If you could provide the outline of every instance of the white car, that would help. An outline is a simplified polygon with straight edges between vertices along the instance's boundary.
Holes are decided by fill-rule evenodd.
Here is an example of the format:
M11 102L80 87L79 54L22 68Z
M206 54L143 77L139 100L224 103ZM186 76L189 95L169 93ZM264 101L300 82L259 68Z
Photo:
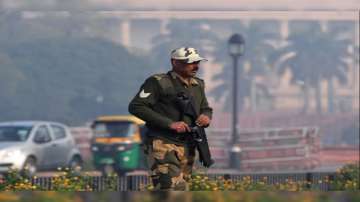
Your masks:
M44 121L15 121L11 122L0 122L0 173L6 173L10 168L20 170L26 174L31 176L41 169L53 169L59 167L67 167L78 170L81 168L82 160L80 153L70 132L68 127L60 123Z

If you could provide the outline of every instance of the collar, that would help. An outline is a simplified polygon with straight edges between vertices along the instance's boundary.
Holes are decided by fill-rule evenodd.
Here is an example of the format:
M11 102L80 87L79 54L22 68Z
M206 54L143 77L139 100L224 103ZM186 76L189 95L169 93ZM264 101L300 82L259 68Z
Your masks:
M170 71L170 74L173 79L179 78L181 82L182 82L188 86L189 86L189 84L187 80L186 80L178 74L176 72L172 71ZM190 78L190 84L193 85L199 85L198 81L194 78L192 78L194 77Z

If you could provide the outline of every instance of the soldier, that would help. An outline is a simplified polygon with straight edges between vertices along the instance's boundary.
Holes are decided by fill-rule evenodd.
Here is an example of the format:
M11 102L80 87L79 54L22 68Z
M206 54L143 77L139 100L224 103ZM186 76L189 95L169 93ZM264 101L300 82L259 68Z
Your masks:
M200 56L196 49L188 47L182 47L171 51L171 58L172 70L167 73L154 75L148 78L141 87L137 94L129 104L129 112L134 115L145 121L148 128L146 146L146 150L152 181L155 188L163 190L186 190L186 181L190 179L195 156L195 147L189 136L191 131L190 126L195 124L202 127L207 127L210 123L212 115L212 108L210 108L204 91L204 81L195 76L199 69L199 62L207 59ZM195 121L178 107L177 97L180 90L192 97L196 114L199 114Z

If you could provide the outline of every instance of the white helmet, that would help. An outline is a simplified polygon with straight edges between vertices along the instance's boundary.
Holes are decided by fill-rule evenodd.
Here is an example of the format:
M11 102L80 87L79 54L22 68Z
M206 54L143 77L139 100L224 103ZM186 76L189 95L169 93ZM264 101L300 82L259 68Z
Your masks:
M187 47L182 47L176 49L171 52L171 58L174 59L179 60L183 60L187 63L191 63L201 61L206 61L208 60L204 58L199 55L197 50L195 48Z

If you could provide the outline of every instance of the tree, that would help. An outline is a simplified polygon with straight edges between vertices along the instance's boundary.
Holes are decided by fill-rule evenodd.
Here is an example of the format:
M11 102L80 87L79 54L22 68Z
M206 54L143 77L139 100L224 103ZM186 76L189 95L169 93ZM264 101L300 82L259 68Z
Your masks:
M138 89L142 82L156 67L146 55L137 56L132 54L123 47L99 36L100 34L93 30L105 30L104 28L115 21L93 20L82 15L75 17L61 18L53 17L30 19L24 19L20 12L0 10L0 110L2 115L0 121L12 119L31 119L56 120L71 124L78 124L93 119L100 114L128 114L127 105ZM103 97L101 103L97 101L99 97Z
M288 39L289 45L279 50L276 54L281 55L292 53L292 55L282 62L277 67L280 74L284 73L286 69L290 70L292 74L291 83L302 83L304 91L304 103L303 112L307 112L308 102L308 95L310 87L315 88L316 102L316 107L317 113L322 113L321 98L321 88L320 83L324 78L328 81L331 87L331 80L336 77L341 83L345 83L347 80L346 75L347 65L343 58L348 57L347 44L345 40L341 39L337 39L330 33L321 31L319 24L315 23L313 24L309 24L309 28L305 30L292 31Z
M19 75L24 75L24 79L13 78L18 74L13 73L13 77L8 76L2 81L6 84L14 82L16 94L5 93L4 97L8 97L14 103L13 107L2 105L18 119L31 119L58 120L66 123L77 124L93 119L100 114L127 114L127 106L131 98L137 91L141 83L155 67L145 58L140 58L132 55L123 47L99 38L46 38L7 44L5 50L7 55L11 64L19 70ZM98 95L103 97L105 107L97 102ZM2 121L10 117L5 116L3 111ZM1 69L0 75L5 75L5 70Z
M240 57L239 64L240 71L239 72L239 103L240 108L243 107L244 100L252 95L251 90L252 86L257 85L256 94L263 95L268 102L272 95L269 94L267 86L263 85L255 84L255 76L261 76L265 77L271 74L271 68L268 59L268 55L273 51L275 47L273 42L280 40L280 31L273 28L277 24L270 21L255 21L247 25L235 22L231 25L233 33L239 33L243 35L245 39L245 55ZM222 40L220 44L217 48L216 56L218 61L224 66L223 71L214 77L214 80L221 80L224 82L211 92L218 98L226 96L226 102L225 106L231 106L229 96L230 98L230 93L226 89L231 89L231 74L233 73L231 60L229 58L227 50L228 42L227 44L227 38ZM255 105L258 103L253 103L251 104ZM230 110L227 107L226 110Z
M351 61L343 66L343 70L350 70L347 68L358 68L357 62L358 62L359 47L355 45L355 42L357 35L355 31L354 21L337 21L335 22L329 23L328 29L329 35L331 35L334 39L342 42L342 46L336 47L340 49L344 52L343 60L347 59L347 61ZM328 86L328 112L335 112L334 101L335 97L334 86L334 79L330 77L327 78Z
M11 59L7 54L3 53L0 50L0 98L1 96L0 103L0 109L2 116L3 117L7 117L11 119L15 118L14 117L12 112L7 109L15 107L14 103L12 99L13 98L15 97L17 93L17 89L21 81L25 80L25 76L15 65Z

